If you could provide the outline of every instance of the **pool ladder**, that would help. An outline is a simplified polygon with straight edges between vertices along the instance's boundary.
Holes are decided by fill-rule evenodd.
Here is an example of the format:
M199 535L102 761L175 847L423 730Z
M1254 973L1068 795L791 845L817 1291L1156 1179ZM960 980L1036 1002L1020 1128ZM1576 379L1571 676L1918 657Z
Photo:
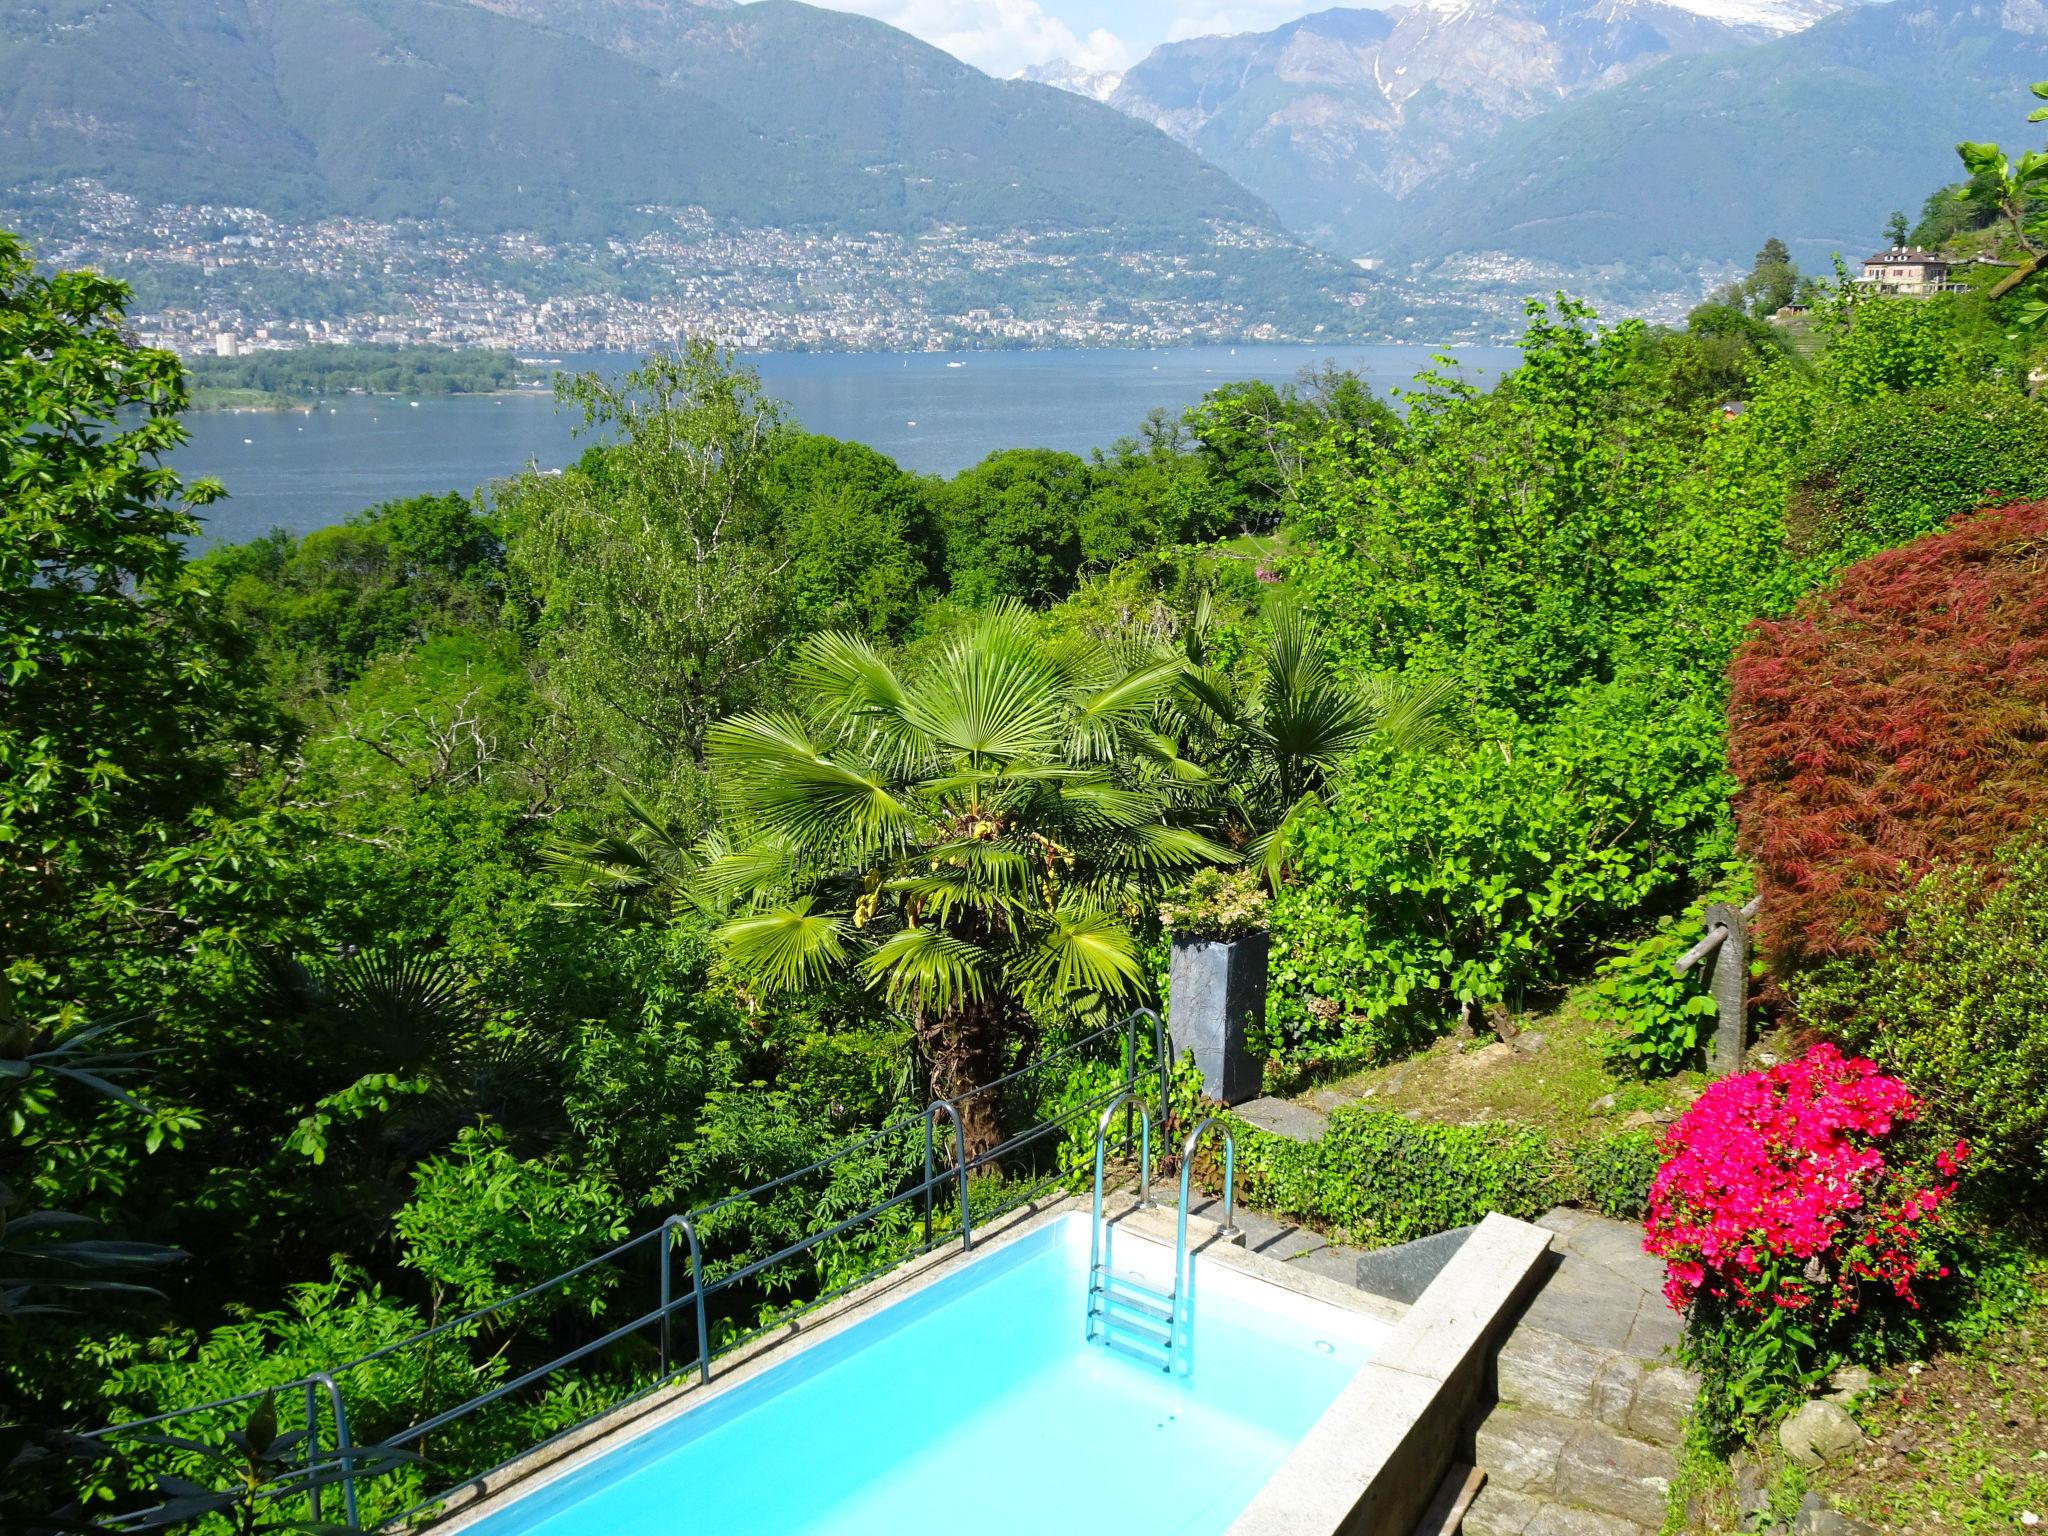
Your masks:
M1234 1142L1227 1127L1206 1116L1183 1141L1172 1285L1166 1290L1112 1267L1112 1229L1103 1216L1103 1171L1108 1128L1117 1110L1135 1097L1127 1091L1109 1104L1099 1120L1095 1139L1093 1212L1085 1337L1170 1374L1191 1369L1194 1303L1191 1262L1186 1239L1192 1157L1203 1135L1214 1126L1223 1137L1225 1152L1224 1224L1220 1234L1230 1240L1240 1235L1234 1223ZM1141 1139L1140 1210L1155 1207L1151 1192L1150 1117L1141 1104L1137 1122Z

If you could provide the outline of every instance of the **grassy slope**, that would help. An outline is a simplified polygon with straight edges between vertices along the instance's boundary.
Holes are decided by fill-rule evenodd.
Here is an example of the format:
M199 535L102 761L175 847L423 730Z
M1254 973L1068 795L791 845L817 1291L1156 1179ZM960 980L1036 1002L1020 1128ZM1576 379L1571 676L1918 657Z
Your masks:
M1524 1033L1542 1036L1541 1048L1526 1053L1504 1044L1484 1029L1474 1039L1443 1038L1407 1059L1327 1082L1294 1084L1294 1096L1317 1106L1360 1100L1448 1125L1493 1120L1530 1125L1571 1141L1629 1126L1667 1123L1696 1095L1705 1078L1698 1072L1645 1081L1610 1069L1602 1048L1612 1029L1600 1017L1591 985L1572 992L1554 1012L1517 1021ZM1757 1048L1767 1054L1776 1042L1765 1040Z

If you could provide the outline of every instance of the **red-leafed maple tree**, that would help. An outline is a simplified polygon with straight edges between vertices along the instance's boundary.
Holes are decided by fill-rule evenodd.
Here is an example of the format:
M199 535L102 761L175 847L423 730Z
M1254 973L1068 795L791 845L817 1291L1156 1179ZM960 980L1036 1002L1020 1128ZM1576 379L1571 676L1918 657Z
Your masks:
M1763 897L1759 935L1780 977L1807 964L1864 951L1887 926L1887 901L1937 860L1988 856L2020 829L2048 815L2048 502L2030 502L1960 517L1947 530L1857 563L1788 619L1758 623L1731 666L1730 765L1740 784L1734 805L1743 850L1753 864Z

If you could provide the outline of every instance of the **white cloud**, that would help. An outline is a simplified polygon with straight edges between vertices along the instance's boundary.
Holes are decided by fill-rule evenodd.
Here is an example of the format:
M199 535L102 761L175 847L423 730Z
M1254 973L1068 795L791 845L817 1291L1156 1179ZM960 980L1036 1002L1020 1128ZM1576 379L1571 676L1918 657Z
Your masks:
M1008 77L1027 65L1067 58L1089 70L1120 69L1133 62L1132 50L1111 31L1098 27L1082 37L1034 0L823 0L827 5L868 15L908 32L997 77Z
M1197 0L1192 4L1176 4L1174 18L1167 30L1167 41L1180 41L1201 36L1267 31L1303 14L1304 7L1300 0ZM1377 4L1381 0L1354 0L1354 3Z

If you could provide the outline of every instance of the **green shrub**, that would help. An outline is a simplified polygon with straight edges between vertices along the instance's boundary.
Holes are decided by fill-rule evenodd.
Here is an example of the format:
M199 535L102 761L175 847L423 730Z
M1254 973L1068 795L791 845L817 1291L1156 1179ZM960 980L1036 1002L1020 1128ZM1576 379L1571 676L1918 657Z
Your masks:
M1605 929L1717 866L1726 851L1719 714L1708 699L1656 702L1633 689L1584 689L1558 719L1541 728L1520 726L1461 755L1366 753L1327 810L1304 817L1294 844L1297 876L1275 903L1271 1013L1282 1051L1370 1059L1413 1044L1458 1002L1506 1000L1560 979L1589 957Z
M1639 1221L1646 1212L1650 1185L1663 1161L1660 1133L1645 1128L1618 1131L1572 1147L1567 1151L1574 1200L1613 1219Z
M1162 922L1169 929L1189 938L1222 939L1240 937L1266 929L1269 903L1258 870L1250 868L1227 870L1212 866L1198 870L1169 898L1161 901L1159 910Z
M2048 410L2016 388L1974 382L1881 395L1819 415L1794 472L1795 485L1787 510L1787 538L1797 553L1853 559L1941 528L1950 517L1990 502L2048 495Z
M1662 917L1651 934L1601 964L1596 989L1599 1019L1615 1030L1605 1049L1611 1065L1646 1076L1666 1076L1694 1064L1712 1027L1717 1005L1706 989L1713 965L1705 962L1682 976L1674 972L1674 963L1701 934L1705 901L1691 904L1680 918Z
M1926 1102L1921 1125L1940 1140L1965 1139L1973 1149L1965 1171L1974 1182L1993 1177L2038 1186L2048 1179L2048 827L2039 827L1985 864L1940 865L1891 905L1894 924L1868 959L1829 966L1793 990L1799 1011L1904 1080Z

